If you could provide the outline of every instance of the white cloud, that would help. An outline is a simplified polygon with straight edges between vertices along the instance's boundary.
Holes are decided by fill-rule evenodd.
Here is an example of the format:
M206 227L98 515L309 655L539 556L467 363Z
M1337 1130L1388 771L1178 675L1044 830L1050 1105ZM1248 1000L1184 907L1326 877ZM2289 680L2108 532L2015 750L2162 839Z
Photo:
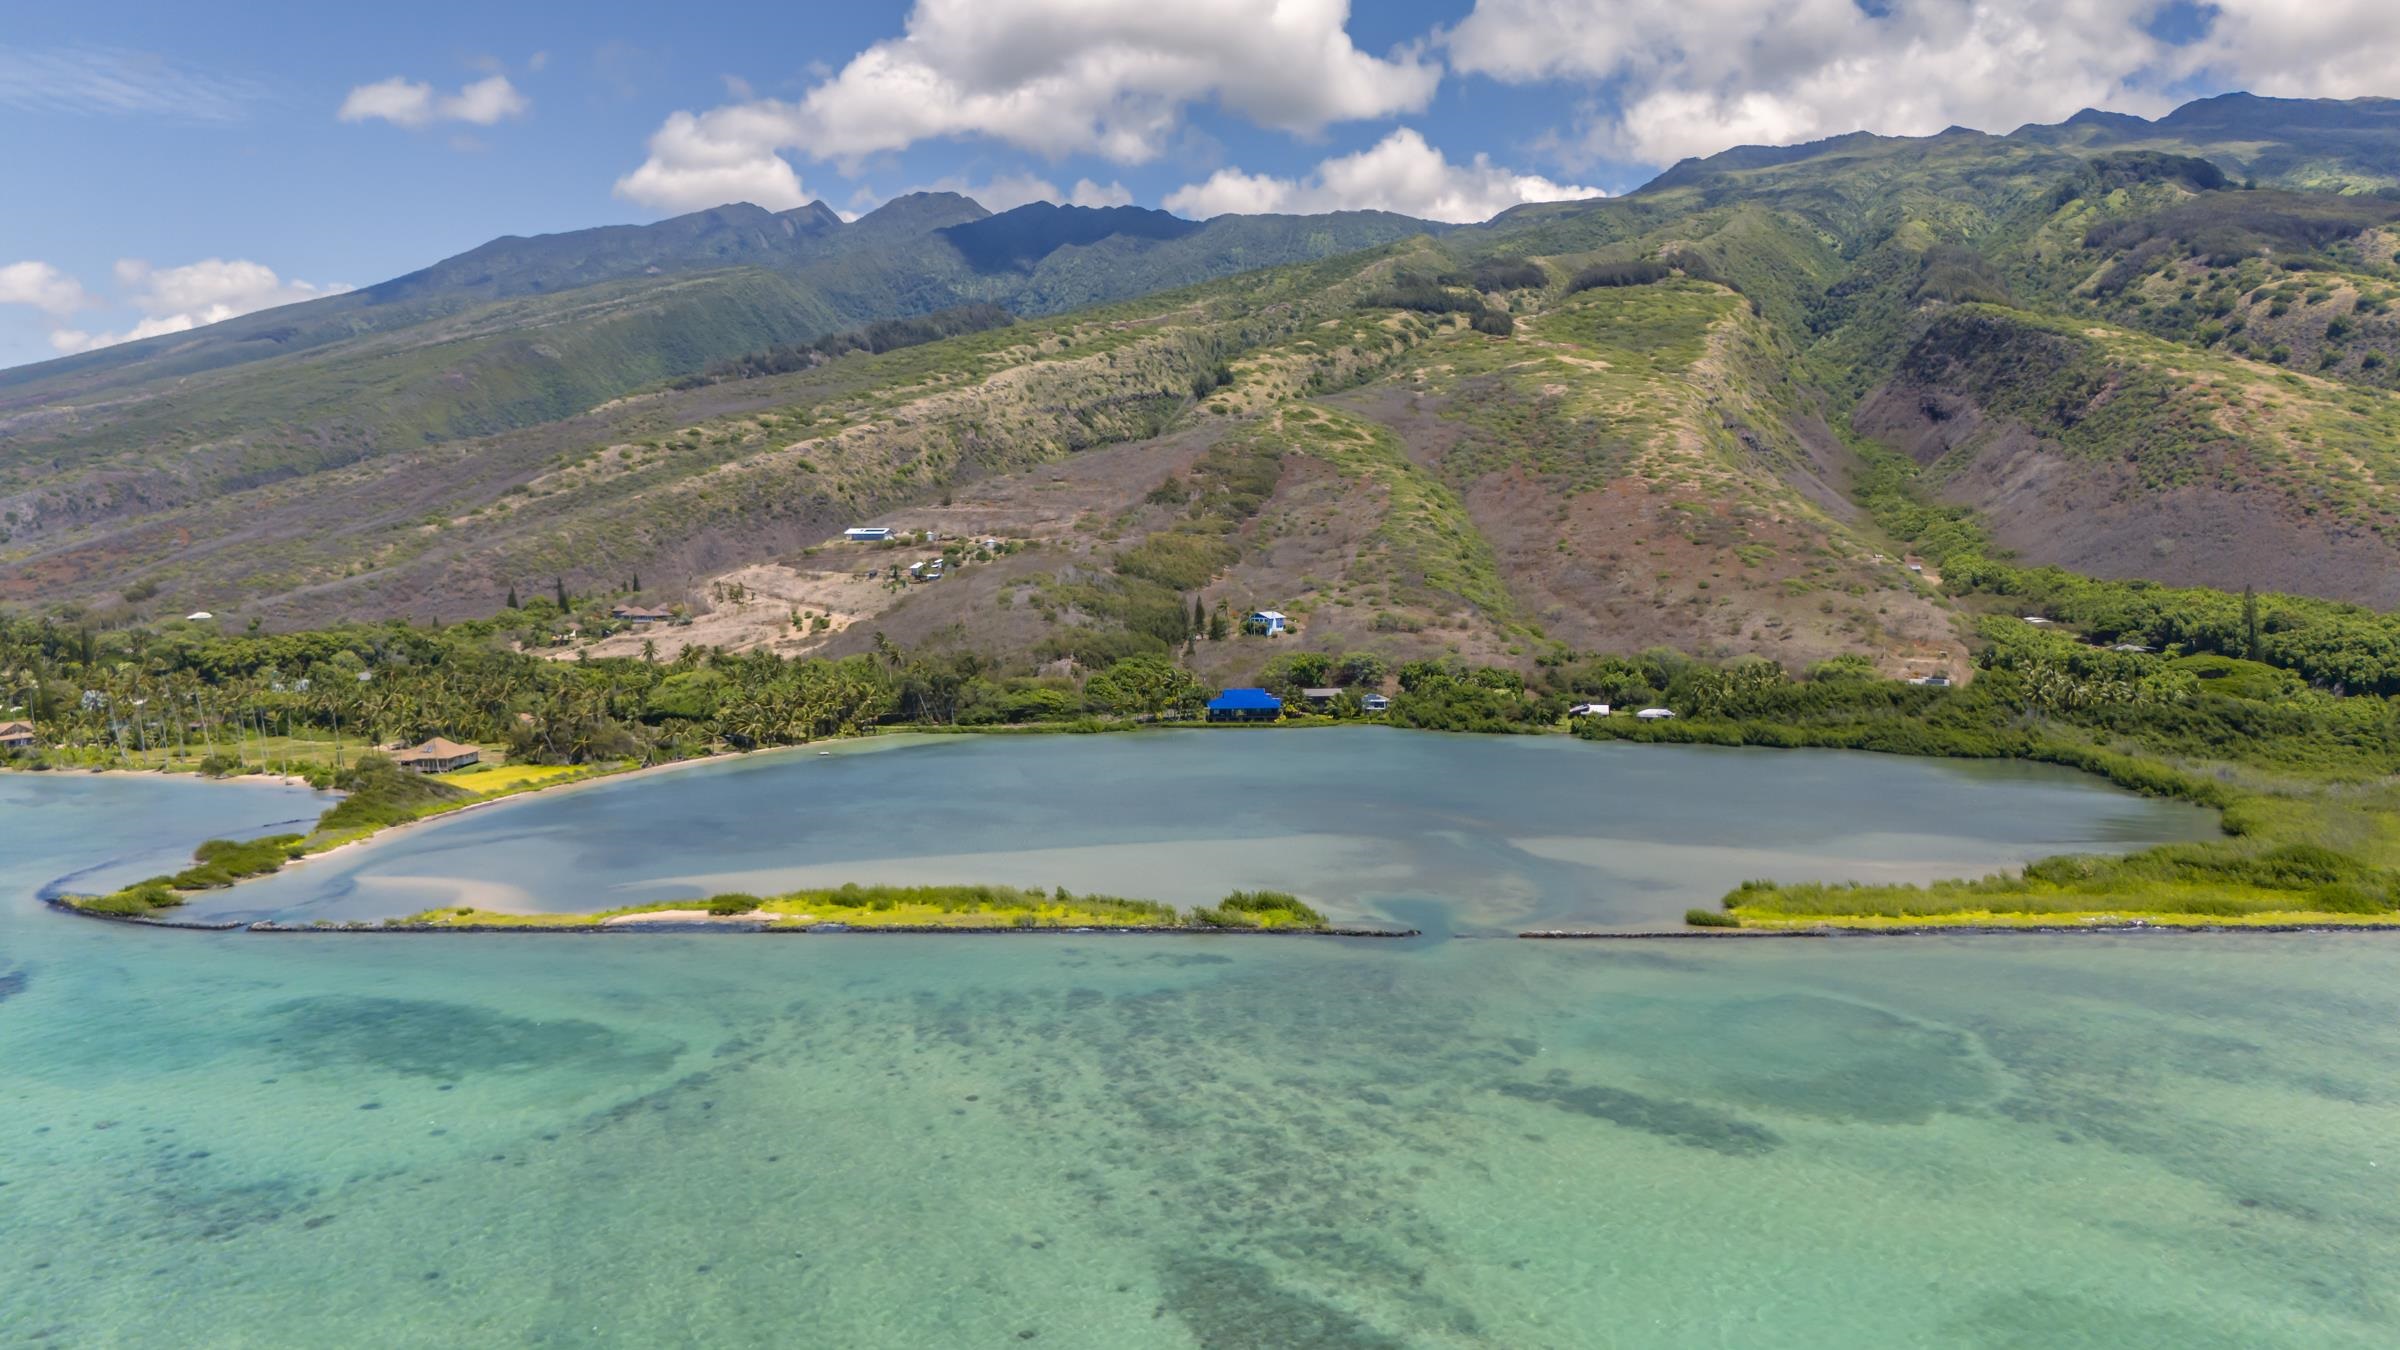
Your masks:
M199 325L191 315L178 314L159 317L145 317L126 331L119 333L93 333L70 328L53 329L49 335L51 346L63 354L79 353L146 338L187 331Z
M1427 219L1454 222L1481 221L1522 203L1605 196L1601 189L1562 183L1495 165L1482 153L1465 164L1453 163L1412 128L1399 128L1367 150L1322 161L1306 179L1281 178L1226 169L1167 195L1166 208L1198 219L1226 213L1311 213L1349 209L1380 209Z
M1078 179L1067 195L1067 204L1086 207L1104 207L1133 205L1133 194L1119 181L1113 180L1103 186L1088 178Z
M521 116L531 109L531 100L518 90L505 75L496 74L467 84L457 94L441 100L441 111L444 116L479 126L490 126L511 118Z
M54 318L48 341L61 353L73 353L191 329L259 310L346 291L349 286L282 279L265 265L250 261L211 258L179 267L156 269L139 259L119 259L113 270L121 298L115 304L136 308L142 316L124 332L96 332L65 325L64 318L74 311L103 305L75 280L45 263L29 262L0 267L0 301L33 304Z
M0 303L31 306L54 318L62 318L93 303L79 282L46 262L27 260L0 266Z
M745 201L773 210L791 209L809 201L794 167L775 150L785 140L780 119L751 105L735 105L702 113L675 111L649 140L649 155L641 166L616 181L614 194L625 200L680 212Z
M773 179L786 150L854 167L864 157L944 137L987 137L1050 156L1090 152L1121 163L1143 163L1161 154L1189 106L1207 101L1260 126L1309 134L1330 124L1423 109L1441 78L1440 65L1411 50L1380 58L1360 51L1347 35L1348 0L1216 0L1208 4L1160 4L1155 0L916 0L901 36L873 44L795 100L748 99L698 114L680 110L651 138L647 160L617 183L618 195L656 206L706 205L683 187L691 178L743 164L754 182Z
M467 84L454 93L440 94L429 84L396 76L350 89L336 115L343 122L382 120L407 128L420 128L438 121L458 121L486 127L528 112L532 102L503 74L494 74Z
M2142 27L2161 7L2160 0L1895 0L1871 8L1854 0L1478 0L1474 11L1444 38L1453 68L1518 83L1563 79L1599 82L1614 95L1616 108L1587 127L1586 147L1597 155L1661 163L1742 143L1787 143L1863 129L1895 134L1928 134L1957 123L2002 133L2028 121L2054 121L2083 106L2156 114L2176 101L2165 93L2173 51ZM2267 0L2234 0L2227 8L2260 8Z
M283 281L270 267L251 261L212 258L182 266L157 270L138 258L118 260L113 271L128 300L151 316L191 317L196 324L213 323L254 311L350 290L343 284L320 285L298 280Z
M2343 98L2395 94L2394 70L2400 70L2400 11L2386 0L2315 0L2305 5L2283 0L2216 0L2214 21L2188 51L2179 54L2179 65L2229 86L2274 96Z

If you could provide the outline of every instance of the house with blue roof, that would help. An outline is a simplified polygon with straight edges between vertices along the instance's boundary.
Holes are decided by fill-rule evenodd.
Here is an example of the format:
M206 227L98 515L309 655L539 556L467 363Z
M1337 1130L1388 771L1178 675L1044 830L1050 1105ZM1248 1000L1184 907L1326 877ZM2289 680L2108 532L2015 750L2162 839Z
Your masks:
M1273 721L1279 718L1283 705L1281 699L1261 688L1229 688L1208 702L1207 717L1210 722Z

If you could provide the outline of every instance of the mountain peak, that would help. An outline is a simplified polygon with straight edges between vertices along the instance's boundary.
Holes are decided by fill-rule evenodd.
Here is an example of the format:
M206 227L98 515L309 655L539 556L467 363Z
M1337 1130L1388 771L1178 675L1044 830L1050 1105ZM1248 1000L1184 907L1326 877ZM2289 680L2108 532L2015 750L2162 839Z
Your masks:
M794 230L815 231L840 228L844 223L838 212L819 198L799 207L776 213L776 218Z
M1179 238L1204 228L1201 224L1158 210L1133 206L1081 207L1038 201L940 231L979 273L1028 268L1058 249L1072 245L1091 244L1115 236L1155 241Z
M983 219L992 214L978 202L959 193L946 191L908 192L892 198L860 218L855 225L877 231L922 233Z

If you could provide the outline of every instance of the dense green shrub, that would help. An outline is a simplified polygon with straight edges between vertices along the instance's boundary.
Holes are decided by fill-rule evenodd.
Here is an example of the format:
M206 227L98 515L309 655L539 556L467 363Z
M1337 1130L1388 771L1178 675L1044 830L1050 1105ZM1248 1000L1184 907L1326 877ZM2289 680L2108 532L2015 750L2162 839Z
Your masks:
M227 887L244 878L278 871L283 864L297 856L302 835L282 834L246 841L218 839L204 842L194 850L195 864L167 880L176 889L184 891Z
M1322 928L1328 926L1324 916L1292 894L1273 891L1235 891L1216 906L1196 908L1190 912L1189 921L1198 926L1214 928Z
M1548 285L1548 275L1540 265L1527 260L1494 259L1478 264L1471 274L1471 283L1476 290L1488 293L1520 289L1540 289Z
M1596 263L1579 270L1568 282L1567 292L1573 294L1592 289L1646 285L1663 280L1673 275L1674 269L1662 262L1639 260Z
M1701 908L1691 908L1686 910L1685 919L1686 925L1702 927L1741 927L1739 917L1722 910L1713 910Z
M175 890L173 880L164 876L150 878L109 894L79 899L73 902L77 907L99 913L139 916L161 909L172 908L184 904L184 898Z
M336 779L336 786L349 794L320 817L317 828L326 831L378 828L413 819L432 807L466 794L433 778L400 768L387 755L363 754Z

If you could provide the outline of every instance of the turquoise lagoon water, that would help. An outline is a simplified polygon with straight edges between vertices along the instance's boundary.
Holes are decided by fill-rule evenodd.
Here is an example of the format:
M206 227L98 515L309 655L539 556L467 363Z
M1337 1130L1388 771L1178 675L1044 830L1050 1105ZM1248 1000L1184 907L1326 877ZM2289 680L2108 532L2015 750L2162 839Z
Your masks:
M1421 922L1429 928L1511 933L1529 926L1656 926L1718 899L1745 878L1907 880L1977 875L2059 852L2121 849L2216 833L2213 815L2186 805L2133 797L2089 776L2047 766L1948 762L1861 754L1588 744L1559 737L1474 738L1358 728L1266 733L1195 732L1093 736L881 738L820 755L811 749L707 763L504 803L403 832L200 902L195 914L292 920L378 918L461 902L502 909L579 911L737 890L760 893L847 882L991 882L1210 904L1234 887L1291 889L1343 921Z
M0 778L0 1345L1561 1346L2387 1346L2400 1339L2400 944L2385 936L2106 937L1558 944L1431 938L1400 943L1222 938L271 936L130 930L48 913L29 894L60 874L105 863L91 883L151 873L198 837L261 830L322 807L309 793L146 780Z

